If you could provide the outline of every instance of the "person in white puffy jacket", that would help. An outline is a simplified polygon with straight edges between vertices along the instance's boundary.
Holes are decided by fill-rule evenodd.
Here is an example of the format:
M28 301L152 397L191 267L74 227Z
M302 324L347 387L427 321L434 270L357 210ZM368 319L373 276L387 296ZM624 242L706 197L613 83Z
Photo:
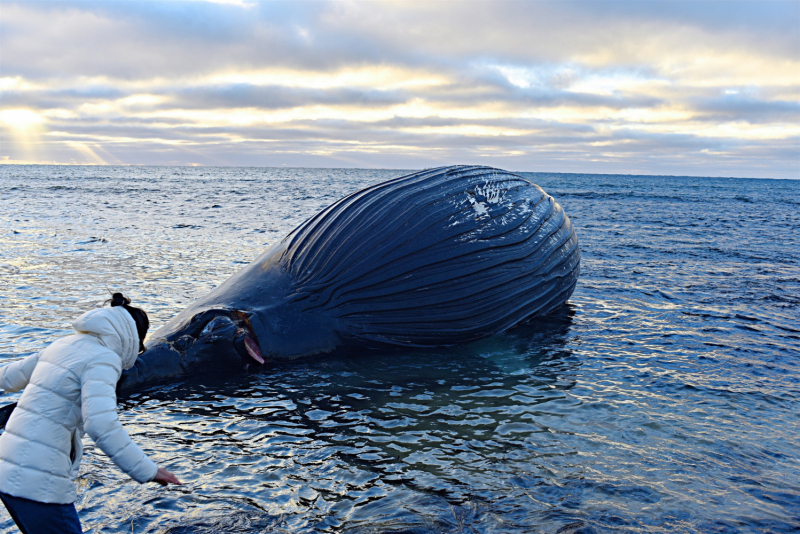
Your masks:
M75 334L59 339L37 354L0 368L0 387L8 392L24 391L0 438L0 497L23 534L83 532L74 504L76 497L75 483L82 455L82 435L86 432L101 450L123 471L139 483L154 481L163 484L181 484L172 473L156 465L131 439L120 423L117 413L116 385L123 369L131 368L144 348L143 341L150 323L143 310L129 306L130 300L117 292L112 298L111 307L88 311L73 322Z

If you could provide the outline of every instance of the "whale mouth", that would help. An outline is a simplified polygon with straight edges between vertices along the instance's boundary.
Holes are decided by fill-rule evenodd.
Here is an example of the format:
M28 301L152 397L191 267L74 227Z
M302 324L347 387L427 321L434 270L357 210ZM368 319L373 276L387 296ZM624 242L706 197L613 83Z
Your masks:
M164 340L170 349L179 353L184 361L203 361L217 359L213 356L227 360L238 355L246 369L253 364L262 365L266 363L261 351L259 342L247 313L239 310L221 309L210 309L195 314L187 325L174 334L167 336Z
M241 357L246 369L250 364L252 360L261 365L265 364L265 361L261 353L260 347L256 338L252 333L244 329L239 329L236 333L234 341L234 344L236 351Z
M145 342L146 350L139 355L133 367L122 372L118 386L120 390L132 389L146 381L180 375L199 365L227 369L239 366L247 371L251 366L263 366L266 362L261 351L260 344L247 313L237 310L215 308L205 310L195 314L188 320L170 326L171 330L161 335L157 335Z
M231 312L231 318L238 327L236 334L236 339L235 344L237 351L244 359L248 356L259 364L263 365L265 361L262 355L259 343L249 318L244 312L238 310Z

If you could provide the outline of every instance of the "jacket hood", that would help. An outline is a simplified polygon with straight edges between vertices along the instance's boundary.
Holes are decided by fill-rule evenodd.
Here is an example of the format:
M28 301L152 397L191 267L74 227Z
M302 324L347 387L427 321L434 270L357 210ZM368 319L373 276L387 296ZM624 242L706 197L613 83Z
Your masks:
M73 327L79 334L88 334L98 337L102 344L120 356L122 369L128 369L133 366L138 356L139 348L139 339L135 322L130 313L120 306L115 307L101 308L84 313L73 322Z

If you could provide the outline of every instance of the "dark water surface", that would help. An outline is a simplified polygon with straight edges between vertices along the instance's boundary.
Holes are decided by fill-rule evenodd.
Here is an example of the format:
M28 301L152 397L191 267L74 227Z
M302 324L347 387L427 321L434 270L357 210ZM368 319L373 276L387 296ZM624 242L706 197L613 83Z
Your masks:
M140 486L125 477L87 440L77 506L87 532L129 533L320 532L797 532L800 521L800 181L530 173L525 175L557 198L572 219L582 247L581 278L569 305L557 314L493 338L449 350L365 354L303 362L248 375L204 376L154 387L121 401L122 421L148 453L187 482L179 488ZM72 318L108 298L108 290L123 290L149 312L156 328L244 265L310 215L347 193L404 173L400 171L230 168L0 166L0 361L26 356L69 332ZM0 532L15 532L6 510L1 511Z

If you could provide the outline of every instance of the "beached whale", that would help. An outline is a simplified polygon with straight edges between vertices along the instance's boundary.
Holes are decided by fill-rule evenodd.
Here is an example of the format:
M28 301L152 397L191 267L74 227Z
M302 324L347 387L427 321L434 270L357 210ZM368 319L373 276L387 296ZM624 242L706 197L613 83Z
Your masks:
M489 167L455 166L422 171L378 184L346 196L307 220L251 263L153 334L133 368L124 372L118 387L123 390L147 381L188 372L199 363L238 367L319 355L340 349L391 346L430 347L459 344L492 335L562 306L573 292L578 277L580 254L576 234L559 204L538 186L517 175Z

